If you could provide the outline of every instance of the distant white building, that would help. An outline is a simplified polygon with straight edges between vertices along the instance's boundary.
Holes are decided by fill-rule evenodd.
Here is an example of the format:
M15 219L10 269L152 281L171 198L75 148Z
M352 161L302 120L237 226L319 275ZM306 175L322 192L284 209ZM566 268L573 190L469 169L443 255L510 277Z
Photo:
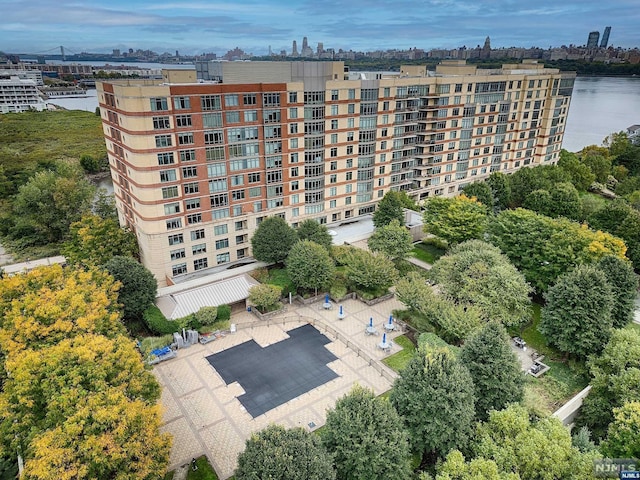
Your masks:
M0 79L7 79L12 76L16 76L23 80L32 80L37 83L35 84L39 87L44 86L42 72L39 70L31 69L27 70L13 69L4 69L0 68Z
M46 103L40 93L34 80L22 79L18 76L13 74L5 77L0 77L0 113L18 113L33 110L41 111L46 109Z
M640 125L636 124L637 125L632 125L628 127L626 132L628 137L632 142L636 144L640 143Z

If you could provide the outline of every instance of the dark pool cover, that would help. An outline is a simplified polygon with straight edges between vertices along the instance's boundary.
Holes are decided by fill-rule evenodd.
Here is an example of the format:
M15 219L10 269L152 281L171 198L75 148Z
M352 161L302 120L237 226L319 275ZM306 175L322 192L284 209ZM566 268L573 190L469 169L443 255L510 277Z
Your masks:
M237 398L254 418L331 380L339 376L326 365L338 358L323 346L331 341L312 326L308 324L289 331L290 338L263 348L252 340L206 358L227 384L237 381L246 393Z

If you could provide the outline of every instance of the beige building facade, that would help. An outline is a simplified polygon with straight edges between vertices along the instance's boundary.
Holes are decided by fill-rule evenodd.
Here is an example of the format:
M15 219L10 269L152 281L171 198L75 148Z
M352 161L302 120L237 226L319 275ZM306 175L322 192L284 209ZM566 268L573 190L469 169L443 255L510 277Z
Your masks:
M495 171L510 173L522 167L555 163L559 156L575 75L530 62L503 66L497 70L480 70L461 61L448 61L430 73L423 67L402 67L399 74L368 73L346 75L343 62L222 62L216 74L217 82L193 81L193 77L166 72L162 81L129 80L98 83L98 95L120 222L136 232L143 262L155 275L160 286L172 284L194 272L244 261L250 256L250 237L264 217L278 214L294 226L308 217L330 226L371 213L388 190L402 190L419 202L433 196L457 194L464 185L484 179Z

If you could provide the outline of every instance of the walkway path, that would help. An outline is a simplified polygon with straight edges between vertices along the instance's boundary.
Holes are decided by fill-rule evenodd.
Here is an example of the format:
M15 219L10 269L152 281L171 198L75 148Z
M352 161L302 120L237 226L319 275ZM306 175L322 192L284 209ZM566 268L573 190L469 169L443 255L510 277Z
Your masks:
M371 307L354 299L343 302L344 320L337 320L339 308L336 304L331 310L323 310L322 301L308 306L287 305L287 311L270 320L261 322L247 311L235 313L230 320L237 325L237 332L205 345L196 345L178 352L177 358L155 366L153 372L162 385L163 430L172 433L174 442L170 458L170 470L185 464L193 458L206 453L221 480L230 477L235 469L237 456L244 448L246 438L274 422L289 427L300 426L308 430L313 430L325 424L327 408L333 407L337 399L349 392L355 383L371 389L378 395L390 389L396 374L379 361L401 349L395 345L389 355L378 348L382 336L366 336L365 329L370 317L374 317L374 324L380 332L393 309L401 308L400 302L394 298ZM332 341L325 347L339 358L328 365L339 377L255 418L248 414L236 398L245 392L237 382L227 385L209 364L205 357L252 339L264 347L288 338L287 331L302 325L312 320L318 329ZM347 338L350 346L331 335L332 330L341 338ZM390 337L398 336L400 332L393 332Z
M414 257L408 257L407 260L408 261L413 264L417 266L426 270L430 270L432 267L432 265L416 258Z

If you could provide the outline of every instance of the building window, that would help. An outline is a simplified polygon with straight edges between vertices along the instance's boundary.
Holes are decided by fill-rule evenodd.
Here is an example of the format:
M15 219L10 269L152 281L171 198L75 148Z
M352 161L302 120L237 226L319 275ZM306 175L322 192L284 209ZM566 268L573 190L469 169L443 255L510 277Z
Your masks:
M215 147L205 147L205 156L207 161L225 160L225 156L224 147L222 146Z
M248 110L244 112L244 118L245 122L254 122L258 120L257 111L255 110Z
M226 112L225 114L226 122L229 123L239 123L240 121L239 111L234 111L232 112Z
M190 232L190 236L192 241L200 240L205 238L205 230L203 229L199 229Z
M191 214L187 215L186 220L188 225L200 223L202 222L202 214L200 213L194 213L196 214Z
M187 211L197 209L199 209L201 205L200 204L200 200L201 199L197 198L196 199L192 199L188 200L185 201L185 208Z
M280 94L278 93L263 93L263 105L266 106L279 106L280 104Z
M184 238L182 233L178 234L168 235L168 242L170 246L174 245L181 244L184 242Z
M197 244L192 246L192 253L193 255L197 255L201 254L206 253L206 244L204 243L200 244Z
M173 261L181 259L186 257L185 248L170 251L170 257L171 261Z
M228 248L229 246L229 241L226 237L225 239L216 240L215 244L216 248L216 250Z
M289 103L297 103L297 92L288 92L289 98Z
M190 182L192 183L187 183L183 185L183 190L185 195L199 193L199 184L196 182Z
M158 164L159 165L166 165L173 164L174 162L174 156L172 152L164 152L166 153L161 153L157 154Z
M206 258L200 258L202 259L197 259L193 261L194 266L194 270L200 270L208 267L208 259Z
M162 190L162 198L165 199L175 198L179 196L178 191L178 187L176 186L173 186L169 187L163 187Z
M175 119L176 121L176 126L179 127L188 127L192 126L192 119L191 115L176 115Z
M195 150L191 149L187 150L181 150L179 153L181 162L187 162L196 160L196 154Z
M172 215L180 212L180 203L176 202L168 204L164 204L164 209L165 215Z
M203 127L206 128L221 127L223 123L222 120L222 113L206 113L202 115Z
M195 166L190 166L188 167L183 167L182 170L182 176L184 179L189 178L197 177L197 167Z
M164 111L168 110L168 105L167 98L165 97L152 97L154 98L150 98L150 102L151 110L154 111Z
M157 130L162 129L168 129L170 128L170 124L169 117L167 116L164 116L160 117L153 117L153 128Z
M182 264L173 265L172 268L172 272L173 276L175 276L187 273L187 268L186 263L180 263Z
M338 155L338 151L337 147L332 147L330 150L330 156L333 157L337 157Z
M214 144L224 144L224 135L222 130L218 130L216 131L204 131L204 138L205 144L209 145Z
M220 110L221 108L221 100L220 95L206 95L201 97L201 105L203 111Z
M291 107L293 108L289 108L289 118L292 119L297 119L298 117L298 108L296 107Z
M193 144L194 142L194 138L193 133L189 132L187 133L181 133L177 135L178 143L180 145L184 145Z
M250 105L256 105L257 103L257 98L256 94L244 94L243 97L243 103L245 106Z
M172 146L172 136L170 135L159 135L155 136L155 144L157 148L160 148Z
M178 110L190 109L190 97L175 97L174 100L174 107L177 111Z
M220 264L227 263L230 261L230 254L228 253L222 253L224 254L219 254L216 256L216 260L218 265Z
M235 107L239 106L239 99L237 94L228 94L224 96L225 100L225 106L228 107Z
M220 235L225 234L228 232L228 228L227 224L222 224L224 225L220 225L214 226L214 235Z
M178 219L172 219L166 220L166 226L167 230L175 229L177 228L181 228L182 226L182 222L180 218L176 218Z

